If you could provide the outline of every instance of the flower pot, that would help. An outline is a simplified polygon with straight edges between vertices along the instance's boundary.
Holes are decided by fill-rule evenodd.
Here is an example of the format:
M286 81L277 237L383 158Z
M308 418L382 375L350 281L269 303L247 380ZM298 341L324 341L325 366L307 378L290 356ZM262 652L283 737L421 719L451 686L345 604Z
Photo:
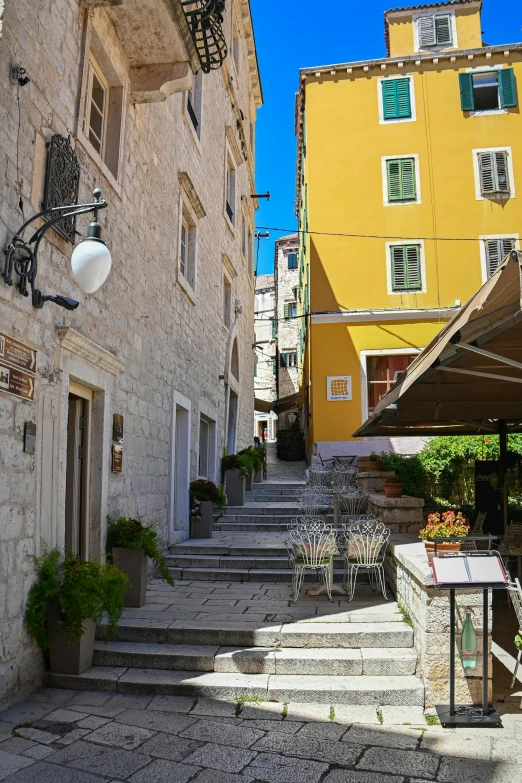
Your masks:
M245 503L245 490L246 480L244 476L242 476L239 469L226 471L226 486L227 504L233 506L243 506Z
M49 653L50 672L73 675L80 675L92 667L96 624L90 618L84 622L84 632L82 636L71 643L69 630L60 626L58 620L58 609L55 605L48 608L47 621L50 648Z
M440 553L440 555L451 552L456 552L460 551L461 547L461 542L442 542L437 544L437 557ZM424 541L426 551L429 561L433 558L435 554L435 543L431 541Z
M253 489L254 479L254 472L252 471L246 478L246 489L250 491Z
M128 577L130 585L124 597L124 607L138 608L144 605L146 600L146 594L148 570L148 558L142 550L116 547L112 549L113 564L125 573Z
M368 472L380 471L382 468L381 462L376 460L368 460L365 467L365 471Z
M263 482L263 470L262 468L254 474L254 484L261 483Z
M214 512L214 503L211 501L201 501L199 506L200 512L200 519L191 518L190 523L190 537L200 539L208 539L212 537L212 532Z
M391 498L398 498L402 496L404 484L400 483L388 483L384 482L383 485L384 492L386 497Z

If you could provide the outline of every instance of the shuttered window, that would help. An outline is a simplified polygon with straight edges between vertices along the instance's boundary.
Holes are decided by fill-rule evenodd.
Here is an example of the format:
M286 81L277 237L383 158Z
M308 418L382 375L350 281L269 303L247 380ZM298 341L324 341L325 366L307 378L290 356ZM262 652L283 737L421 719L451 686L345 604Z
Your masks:
M391 119L410 118L412 115L411 109L410 88L410 78L402 78L400 79L386 79L382 83L383 116L385 120Z
M273 319L271 319L272 331L272 339L276 339L277 337L277 322L275 318Z
M289 253L287 257L288 270L289 269L297 269L298 267L298 257L297 253Z
M510 194L510 187L508 169L508 151L478 152L479 162L480 186L482 195L506 194Z
M513 238L504 238L502 239L489 239L485 240L485 249L487 276L491 277L500 264L504 261L505 257L516 247L516 240Z
M417 196L416 191L416 183L415 158L400 158L387 161L387 173L388 201L392 202L399 201L408 201L415 200Z
M420 245L415 245L393 245L391 248L391 269L392 291L413 291L422 289L421 258L421 250Z
M418 29L419 47L441 46L452 43L452 34L451 17L448 15L430 15L418 18Z
M498 71L499 85L500 105L504 108L517 106L517 92L514 71L512 68L505 68Z
M463 111L493 111L517 106L518 100L515 76L513 68L504 68L485 71L459 73L459 83L461 99L461 107Z
M291 305L291 303L285 303L284 306L284 317L285 319L289 319L291 314L291 309L290 311Z

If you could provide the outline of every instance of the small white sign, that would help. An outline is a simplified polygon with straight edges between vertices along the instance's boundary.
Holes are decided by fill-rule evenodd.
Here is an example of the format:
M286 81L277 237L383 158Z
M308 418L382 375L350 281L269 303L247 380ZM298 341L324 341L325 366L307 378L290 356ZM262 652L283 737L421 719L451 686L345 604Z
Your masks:
M352 400L352 376L329 376L327 379L327 401L341 401Z

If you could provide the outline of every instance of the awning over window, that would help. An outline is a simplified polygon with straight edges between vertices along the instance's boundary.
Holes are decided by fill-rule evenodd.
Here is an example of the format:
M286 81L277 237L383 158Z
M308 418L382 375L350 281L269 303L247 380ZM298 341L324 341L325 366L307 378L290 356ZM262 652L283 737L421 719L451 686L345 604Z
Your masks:
M513 251L495 273L418 356L377 405L373 415L354 433L354 437L373 436L411 436L457 434L478 434L497 431L497 420L507 420L509 432L522 431L522 253Z

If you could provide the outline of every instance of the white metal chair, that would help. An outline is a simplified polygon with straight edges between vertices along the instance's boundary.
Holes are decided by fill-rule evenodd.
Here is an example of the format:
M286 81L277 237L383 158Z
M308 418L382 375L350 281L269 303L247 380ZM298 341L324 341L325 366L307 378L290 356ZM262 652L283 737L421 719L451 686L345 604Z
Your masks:
M297 497L298 505L302 516L313 516L326 514L333 505L334 501L334 493L332 488L319 486L304 486L298 490Z
M519 635L522 636L522 589L518 578L515 578L514 585L510 585L508 592L509 595L516 614L519 626ZM516 663L510 688L513 688L515 684L517 672L522 658L522 649L519 649L517 655Z
M365 511L367 506L369 494L363 490L355 490L336 493L334 502L338 514L342 519L345 517L356 517L361 516Z
M339 490L350 489L357 490L357 469L346 463L336 463L333 468L332 473L332 485Z
M307 473L307 485L309 486L332 487L332 469L323 466L313 465L308 468Z
M373 589L375 581L386 600L387 598L384 571L384 557L391 530L385 527L377 518L368 518L350 527L346 534L346 549L344 553L345 563L345 577L344 584L349 596L349 601L353 600L358 572L363 571L369 574L371 584Z
M299 596L303 583L306 570L312 570L318 572L326 588L329 600L332 600L331 593L331 587L330 572L333 567L333 558L338 552L336 536L332 526L316 519L310 518L302 518L300 523L294 527L289 528L289 538L287 542L288 551L293 563L292 592L292 601L295 602Z

